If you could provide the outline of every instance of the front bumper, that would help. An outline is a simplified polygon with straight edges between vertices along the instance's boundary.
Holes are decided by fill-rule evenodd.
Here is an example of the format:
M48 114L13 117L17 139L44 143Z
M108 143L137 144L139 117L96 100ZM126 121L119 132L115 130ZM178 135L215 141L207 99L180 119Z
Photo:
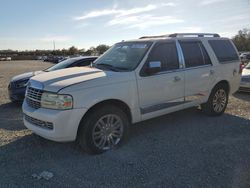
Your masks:
M242 82L241 80L240 84L239 91L250 92L250 82Z
M38 126L35 124L31 123L24 118L23 117L24 124L27 128L31 130L36 134L47 139L60 142L74 141L76 139L78 127L82 118L86 112L88 110L84 108L80 109L64 110L65 111L59 110L54 110L41 108L37 109L32 108L28 106L25 100L24 100L22 108L24 114L37 120L45 122L49 122L53 124L53 129L47 129L43 127Z

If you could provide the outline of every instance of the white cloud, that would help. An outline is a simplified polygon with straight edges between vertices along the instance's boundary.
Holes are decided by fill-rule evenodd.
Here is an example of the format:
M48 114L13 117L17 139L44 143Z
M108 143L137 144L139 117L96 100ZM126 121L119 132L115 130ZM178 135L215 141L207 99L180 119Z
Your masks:
M116 14L118 13L118 11L114 9L106 9L102 10L94 11L88 13L84 15L79 17L76 17L73 19L78 20L85 20L91 18L99 17L104 16Z
M202 2L201 0L201 5L208 5L218 3L225 1L226 0L203 0Z
M157 9L157 6L155 5L148 5L145 7L141 7L135 8L124 10L119 10L120 12L118 16L120 17L121 16L126 16L136 14L147 12Z
M157 9L160 8L168 6L171 7L176 6L176 4L172 2L168 2L170 3L164 3L157 5L150 4L146 6L142 7L137 7L129 9L118 9L116 5L111 9L95 10L78 17L74 17L74 20L85 20L91 18L95 18L103 16L114 15L115 15L118 17L133 15L143 13L152 11Z
M177 4L172 2L168 2L170 3L163 3L160 5L165 6L173 7L177 6Z
M125 25L129 28L135 28L144 29L152 26L156 26L163 25L179 23L184 22L184 20L176 18L172 16L161 16L143 15L137 15L139 16L134 16L120 17L116 17L108 22L108 25Z

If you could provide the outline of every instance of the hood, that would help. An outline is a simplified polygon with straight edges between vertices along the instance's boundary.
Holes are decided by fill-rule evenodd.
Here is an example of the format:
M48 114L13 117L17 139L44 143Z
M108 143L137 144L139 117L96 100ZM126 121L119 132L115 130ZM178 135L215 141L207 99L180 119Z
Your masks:
M115 73L115 72L109 71L104 71L99 69L86 67L72 67L74 68L63 69L55 71L49 72L35 76L30 80L30 84L36 86L34 85L39 85L39 88L49 91L53 92L57 92L61 89L75 84L89 81L88 82L102 78L106 78L110 75ZM118 74L118 72L117 71L116 74Z
M245 69L247 68L243 69L242 74L242 76L250 76L250 69Z
M36 72L31 72L25 73L15 76L11 79L11 81L16 82L17 81L29 79L33 76L43 73L43 71L34 71Z

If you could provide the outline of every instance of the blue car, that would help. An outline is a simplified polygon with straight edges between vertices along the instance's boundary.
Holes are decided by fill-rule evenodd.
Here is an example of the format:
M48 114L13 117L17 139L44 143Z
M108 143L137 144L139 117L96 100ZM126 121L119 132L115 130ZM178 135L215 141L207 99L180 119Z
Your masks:
M47 72L73 67L78 67L87 66L89 65L97 59L97 56L82 56L78 57L67 59L49 68L42 71L40 71L30 72L18 75L12 78L10 82L8 87L9 97L12 102L22 102L25 96L26 87L29 80L32 76L33 76Z

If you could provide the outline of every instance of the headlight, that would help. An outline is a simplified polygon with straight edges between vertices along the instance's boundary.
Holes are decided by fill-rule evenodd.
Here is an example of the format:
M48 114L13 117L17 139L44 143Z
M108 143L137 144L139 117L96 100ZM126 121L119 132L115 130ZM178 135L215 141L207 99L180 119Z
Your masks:
M72 96L68 95L61 94L57 94L46 92L45 91L42 95L41 100L41 107L45 108L54 109L59 109L63 110L72 109L73 107L73 100Z
M18 88L26 87L28 83L29 79L25 80L23 80L19 82L18 82L15 84L17 89Z

